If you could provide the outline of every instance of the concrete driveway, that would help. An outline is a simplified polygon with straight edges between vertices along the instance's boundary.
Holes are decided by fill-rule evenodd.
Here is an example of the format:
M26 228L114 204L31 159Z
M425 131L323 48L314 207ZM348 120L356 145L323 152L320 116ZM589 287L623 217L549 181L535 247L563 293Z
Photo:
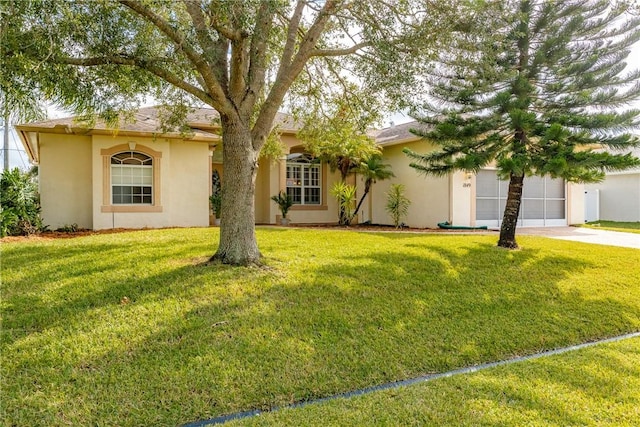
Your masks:
M624 247L640 249L640 234L628 233L577 227L553 227L539 228L535 227L527 228L517 228L517 235L530 235L543 236L556 239L575 241L586 243Z

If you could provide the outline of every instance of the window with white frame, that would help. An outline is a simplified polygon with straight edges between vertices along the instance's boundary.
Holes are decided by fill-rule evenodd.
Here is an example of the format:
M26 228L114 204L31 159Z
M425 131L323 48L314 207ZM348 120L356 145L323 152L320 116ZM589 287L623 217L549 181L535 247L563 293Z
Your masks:
M153 201L153 161L151 157L143 153L132 151L121 152L111 156L111 178L112 204L118 204L151 205Z
M287 194L292 197L294 204L305 205L321 205L321 166L319 161L305 154L298 153L294 153L287 156L286 175Z

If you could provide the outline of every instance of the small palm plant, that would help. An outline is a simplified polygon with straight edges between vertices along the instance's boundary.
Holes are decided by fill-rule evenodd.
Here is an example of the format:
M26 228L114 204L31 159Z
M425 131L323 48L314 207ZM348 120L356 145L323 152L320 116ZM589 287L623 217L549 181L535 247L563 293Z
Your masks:
M357 173L361 174L364 179L364 191L353 214L353 218L357 215L364 200L371 189L372 184L377 182L379 180L384 180L395 176L390 169L390 165L383 163L381 154L375 154L370 156L363 162L360 165L356 170Z
M282 216L282 221L283 225L288 223L287 214L289 210L293 204L293 200L291 196L284 191L280 191L277 195L272 196L271 198L278 206L281 212Z
M352 214L356 198L356 187L345 183L342 181L337 181L329 192L337 199L340 211L339 220L340 225L344 225L348 226L353 218Z
M408 209L411 203L409 199L404 194L405 186L401 184L392 184L390 189L387 193L387 200L386 209L391 215L395 227L399 229L402 218L406 216L408 212Z

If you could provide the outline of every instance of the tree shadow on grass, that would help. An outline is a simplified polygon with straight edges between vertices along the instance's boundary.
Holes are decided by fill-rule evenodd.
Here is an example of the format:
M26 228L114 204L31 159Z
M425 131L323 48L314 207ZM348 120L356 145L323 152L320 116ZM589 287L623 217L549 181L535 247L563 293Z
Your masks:
M3 343L11 343L16 339L51 328L81 321L90 311L110 307L115 308L120 305L146 298L162 299L171 295L180 296L192 286L197 286L197 276L218 274L221 281L231 276L232 268L223 266L204 268L198 265L212 249L195 245L187 241L177 241L170 239L163 243L157 243L152 247L142 247L139 241L117 240L113 243L98 243L82 238L63 245L37 245L23 246L15 245L3 251L2 267L3 279L3 325L1 333ZM200 248L202 257L194 256ZM155 269L148 270L149 265Z
M236 307L243 306L245 298L253 300L256 296L226 284L238 274L238 269L226 266L192 263L140 280L121 280L103 284L93 292L80 294L74 299L47 302L43 299L16 296L4 302L3 349L2 375L7 381L3 386L7 394L5 420L14 420L15 425L34 424L58 425L68 423L82 425L103 423L105 414L113 414L107 425L177 425L167 420L165 412L152 410L168 401L174 404L173 410L181 412L185 391L188 395L191 380L201 375L197 370L185 373L183 369L191 356L199 359L212 350L210 338L224 346L215 348L224 354L225 336L210 336L232 319ZM242 269L244 284L271 274L258 269ZM170 392L173 383L185 386L174 396L183 396L174 401ZM211 292L202 302L198 289L203 286L211 287ZM197 389L194 393L202 393L204 399L211 389ZM53 405L50 399L54 396L65 396ZM188 307L204 305L206 310ZM128 296L126 304L122 300L122 296Z

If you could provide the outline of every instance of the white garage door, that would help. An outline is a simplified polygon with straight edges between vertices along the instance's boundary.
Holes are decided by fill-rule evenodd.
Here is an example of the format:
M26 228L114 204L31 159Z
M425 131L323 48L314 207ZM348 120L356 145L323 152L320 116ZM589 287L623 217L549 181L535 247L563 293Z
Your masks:
M519 218L518 226L560 226L567 225L566 212L566 186L564 180L538 177L524 177L523 195ZM499 227L502 221L508 190L508 181L499 181L495 170L481 170L476 177L476 225L480 226Z

